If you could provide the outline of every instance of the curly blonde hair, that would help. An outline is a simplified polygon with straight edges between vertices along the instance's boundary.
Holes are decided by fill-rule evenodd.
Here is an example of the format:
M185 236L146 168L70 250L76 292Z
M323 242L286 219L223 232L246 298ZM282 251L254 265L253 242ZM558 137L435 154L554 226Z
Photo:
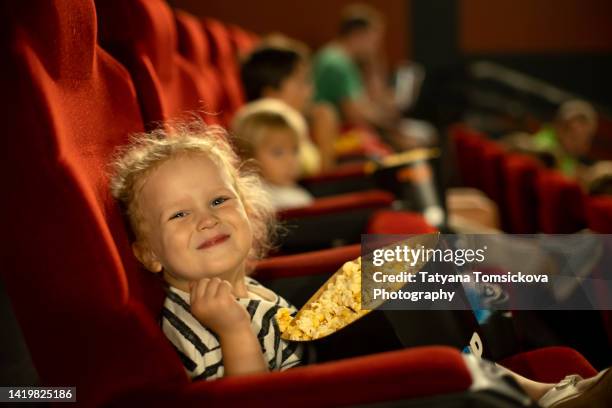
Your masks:
M168 160L181 154L201 154L211 159L220 169L224 169L230 176L244 207L252 228L253 244L249 254L249 260L252 261L263 258L272 247L273 240L277 231L273 207L256 174L241 166L240 160L229 143L226 131L218 126L208 126L198 119L193 121L168 124L150 132L131 135L129 144L119 149L111 163L110 191L112 195L119 203L125 215L134 239L142 238L142 226L143 220L138 207L138 196L142 183L153 170ZM249 269L254 262L249 262Z

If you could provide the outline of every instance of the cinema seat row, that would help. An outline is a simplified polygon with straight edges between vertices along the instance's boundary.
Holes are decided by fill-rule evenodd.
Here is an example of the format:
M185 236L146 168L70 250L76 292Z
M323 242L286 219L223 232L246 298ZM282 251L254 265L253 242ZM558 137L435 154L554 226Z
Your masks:
M552 234L577 232L587 227L596 232L603 233L612 233L612 196L588 196L577 182L564 176L560 172L544 168L535 160L528 156L504 151L498 144L477 131L459 123L450 129L450 135L455 148L458 170L464 184L482 190L499 206L505 232L526 234L540 232Z

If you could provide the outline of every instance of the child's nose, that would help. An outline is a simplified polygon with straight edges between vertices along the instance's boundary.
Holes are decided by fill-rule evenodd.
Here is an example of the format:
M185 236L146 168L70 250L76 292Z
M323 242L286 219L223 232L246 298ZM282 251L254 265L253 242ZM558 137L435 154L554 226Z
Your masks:
M198 220L197 229L200 230L212 228L218 224L218 220L216 216L213 214L209 212L202 212Z

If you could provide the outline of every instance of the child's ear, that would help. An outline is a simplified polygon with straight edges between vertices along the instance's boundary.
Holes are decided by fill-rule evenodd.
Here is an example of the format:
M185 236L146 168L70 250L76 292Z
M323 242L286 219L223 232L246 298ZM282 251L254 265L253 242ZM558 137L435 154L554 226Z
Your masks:
M147 244L137 241L132 244L132 250L135 256L139 261L148 270L154 273L158 273L162 271L162 265L155 254Z

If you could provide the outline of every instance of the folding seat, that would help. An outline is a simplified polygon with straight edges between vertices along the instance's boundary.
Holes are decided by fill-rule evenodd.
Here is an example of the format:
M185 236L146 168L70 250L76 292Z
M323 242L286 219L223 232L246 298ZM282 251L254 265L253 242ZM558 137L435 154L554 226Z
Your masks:
M503 161L503 169L504 175L503 182L506 187L506 202L508 214L510 232L520 234L528 234L537 232L538 228L538 198L535 186L535 180L538 173L542 168L532 157L515 154L508 154Z
M584 204L585 194L581 186L574 180L568 178L558 171L542 169L538 174L536 181L536 187L538 198L538 210L539 230L544 233L553 234L560 234L576 232L586 227L586 218Z
M227 104L224 108L233 115L245 102L245 99L239 74L239 66L238 57L233 47L229 29L220 21L210 18L204 18L200 21L211 46L211 61L214 66L217 67L222 86L223 86L228 97Z
M96 2L100 31L99 36L101 46L126 66L132 76L137 92L143 118L147 127L155 127L154 123L183 116L188 112L199 112L205 122L213 124L220 122L219 117L222 107L217 106L218 98L210 84L211 78L202 77L197 69L178 53L177 34L172 11L163 0L104 0Z

